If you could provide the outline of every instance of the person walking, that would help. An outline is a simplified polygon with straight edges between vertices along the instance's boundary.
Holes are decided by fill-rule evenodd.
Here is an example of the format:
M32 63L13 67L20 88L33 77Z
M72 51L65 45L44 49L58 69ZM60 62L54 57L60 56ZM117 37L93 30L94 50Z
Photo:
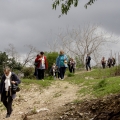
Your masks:
M105 69L106 65L106 61L104 56L101 61L102 68Z
M89 54L87 54L86 61L86 69L88 72L88 67L91 71L91 67L90 64L91 58Z
M59 55L56 59L56 65L59 69L60 75L60 79L63 80L64 80L64 77L67 66L68 68L67 62L68 64L68 57L63 53L65 52L61 50Z
M71 73L75 73L75 69L76 63L73 58L70 58L69 63L68 61L69 71Z
M13 110L12 107L13 100L16 96L16 92L13 92L12 89L12 84L16 84L17 85L21 83L20 79L19 79L15 73L13 73L9 67L5 67L7 68L4 68L4 74L2 76L0 84L0 91L1 97L1 101L6 108L7 110L6 118L10 117L11 114Z
M116 63L116 60L113 56L112 58L112 66L114 67Z
M34 77L35 75L37 80L38 78L38 71L37 73L38 69L37 71L37 65L40 63L35 61L41 56L38 54L37 55L34 62L35 69L34 73Z
M108 58L107 64L110 69L112 65L112 58Z
M38 63L37 67L38 79L40 80L44 80L44 73L47 68L48 70L48 64L46 56L44 56L44 52L42 52L44 51L40 52L40 56L34 61Z
M50 70L51 75L55 78L56 76L56 64L54 62Z

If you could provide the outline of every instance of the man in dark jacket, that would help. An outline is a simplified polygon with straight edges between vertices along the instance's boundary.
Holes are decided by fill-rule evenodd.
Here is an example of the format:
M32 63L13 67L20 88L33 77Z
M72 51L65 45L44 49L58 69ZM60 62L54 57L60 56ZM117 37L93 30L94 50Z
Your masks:
M14 73L12 73L9 67L7 67L4 69L4 73L1 79L0 86L1 101L2 103L3 101L3 105L6 107L7 111L6 118L10 117L11 114L13 110L12 108L12 104L14 97L15 99L16 93L17 92L13 92L11 88L12 86L12 84L16 84L16 85L20 84L21 81L19 79Z
M90 64L91 58L89 54L87 54L86 61L86 69L88 72L88 67L91 71L91 67Z

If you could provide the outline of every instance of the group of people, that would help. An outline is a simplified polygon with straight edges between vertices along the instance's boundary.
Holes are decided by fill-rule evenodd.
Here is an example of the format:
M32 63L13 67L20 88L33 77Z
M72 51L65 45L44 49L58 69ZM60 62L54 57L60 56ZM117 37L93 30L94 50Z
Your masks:
M56 64L55 62L52 66L52 75L56 76L60 79L63 80L64 78L65 73L67 66L68 68L67 62L68 64L68 59L67 55L64 54L64 51L61 50L59 55L56 59ZM35 71L34 75L36 76L38 80L44 80L44 73L47 68L48 70L48 62L46 56L45 57L44 52L40 52L40 54L38 54L35 60Z
M62 50L61 50L59 55L56 59L56 63L53 63L53 64L50 70L51 75L62 80L64 79L65 72L67 67L69 68L69 72L71 73L75 73L76 63L74 59L73 58L69 58L68 60L67 54L66 56ZM35 60L35 71L34 75L38 78L36 79L43 80L44 80L44 73L47 68L48 70L48 64L46 56L44 56L44 52L40 52L40 54L38 54ZM107 65L110 69L110 67L115 65L116 61L115 58L112 57L107 60L106 61L104 56L101 61L101 66L102 64L103 70ZM91 64L90 66L91 59L90 54L87 54L85 61L85 66L87 71L90 70L91 70Z
M69 58L68 60L68 58L64 53L63 51L60 51L60 55L57 57L56 62L55 64L54 62L50 70L51 75L55 77L56 78L63 80L64 79L64 75L67 67L69 68L69 72L72 73L76 72L75 71L76 63L73 58Z
M10 117L10 114L11 116L13 110L12 108L12 104L13 100L16 96L16 92L12 91L12 85L15 84L17 85L21 83L20 79L19 79L15 73L13 73L9 67L5 67L3 71L4 73L1 79L0 83L0 87L1 101L6 108L7 111L6 118ZM64 54L64 51L61 50L59 55L56 59L56 63L53 63L52 68L52 75L62 80L64 80L65 72L67 67L69 68L69 72L72 73L76 72L75 71L76 63L73 58L68 59L67 55ZM46 56L45 57L44 52L39 52L41 53L37 55L35 61L35 71L34 75L40 80L44 80L44 73L47 68L48 70L48 64ZM110 67L115 65L116 61L113 57L108 59L106 61L104 56L101 61L102 67L105 68L106 66L106 65ZM91 70L91 68L90 64L91 58L89 54L87 54L86 61L86 71Z
M107 65L110 69L112 65L113 66L113 68L116 63L116 61L114 57L110 58L107 59L109 60L105 60L105 57L103 57L101 61L102 68L103 68L104 70Z
M52 65L50 71L51 75L55 77L56 78L60 78L58 79L64 80L64 77L67 66L69 68L69 72L71 73L75 73L76 63L74 59L72 58L68 58L67 55L64 54L64 51L61 50L57 58L56 59L56 63L52 63L54 64ZM35 67L35 71L34 74L37 78L39 80L44 80L44 73L47 68L48 70L48 62L46 56L45 57L44 52L39 52L41 53L37 55L34 63ZM89 54L87 54L86 61L86 68L87 72L89 68L91 71L91 68L90 64L91 58Z
M101 64L103 69L105 69L107 65L110 69L112 66L114 67L116 63L116 59L113 57L110 58L109 56L108 61L107 59L106 61L104 56L101 60ZM90 54L87 54L86 61L86 68L87 72L89 70L91 70L90 62L91 60Z

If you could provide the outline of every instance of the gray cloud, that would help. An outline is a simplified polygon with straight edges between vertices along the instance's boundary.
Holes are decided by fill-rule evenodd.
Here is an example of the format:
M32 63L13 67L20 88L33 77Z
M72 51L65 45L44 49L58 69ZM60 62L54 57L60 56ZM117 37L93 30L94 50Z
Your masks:
M25 53L26 51L24 45L29 44L33 45L35 47L40 50L48 50L48 48L46 44L46 41L52 41L52 38L55 38L55 34L50 34L52 30L55 33L59 32L59 28L66 30L67 26L71 27L69 28L81 26L89 23L96 24L100 24L103 28L109 32L113 32L114 34L119 35L120 31L119 25L120 17L120 12L119 14L120 9L119 4L120 6L120 2L119 0L113 1L115 0L99 0L95 2L92 6L88 6L88 10L84 8L84 4L89 0L83 0L79 1L79 4L77 8L72 7L70 11L69 10L68 15L64 15L60 18L57 17L61 14L60 7L57 8L57 10L52 10L52 0L47 1L43 0L6 0L8 1L3 0L5 1L0 1L0 39L1 43L0 46L0 50L3 51L8 45L10 43L14 45L19 53Z

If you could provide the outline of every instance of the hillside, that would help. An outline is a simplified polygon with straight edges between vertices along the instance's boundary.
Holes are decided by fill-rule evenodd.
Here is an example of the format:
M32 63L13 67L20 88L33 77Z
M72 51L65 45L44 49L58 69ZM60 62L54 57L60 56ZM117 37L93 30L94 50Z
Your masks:
M55 116L57 113L58 109L65 105L67 103L71 102L75 99L77 99L76 93L78 89L78 86L67 83L69 82L61 81L55 81L54 84L53 84L47 88L43 89L40 90L38 85L31 84L29 85L30 89L26 88L21 89L22 90L18 93L17 92L17 96L14 102L13 103L13 112L10 118L7 119L9 120L25 120L25 113L27 116L28 120L43 120L48 119L53 120ZM0 120L5 119L6 111L3 109L1 112L0 116ZM21 88L22 88L23 85L21 85Z
M70 77L66 77L64 81L58 80L59 79L53 80L38 81L36 80L23 80L23 81L20 87L21 87L21 91L17 93L17 96L13 103L13 112L10 118L7 118L7 120L120 120L120 114L119 116L120 110L119 104L120 102L120 93L119 95L120 87L119 89L120 81L120 76L116 77L110 76L114 72L106 71L102 71L98 70L100 71L93 71L89 72L81 71L83 72L78 72L74 75L67 74ZM5 120L6 111L1 102L0 104L1 113L0 116L0 120ZM47 85L46 84L46 83L50 83L51 84Z

